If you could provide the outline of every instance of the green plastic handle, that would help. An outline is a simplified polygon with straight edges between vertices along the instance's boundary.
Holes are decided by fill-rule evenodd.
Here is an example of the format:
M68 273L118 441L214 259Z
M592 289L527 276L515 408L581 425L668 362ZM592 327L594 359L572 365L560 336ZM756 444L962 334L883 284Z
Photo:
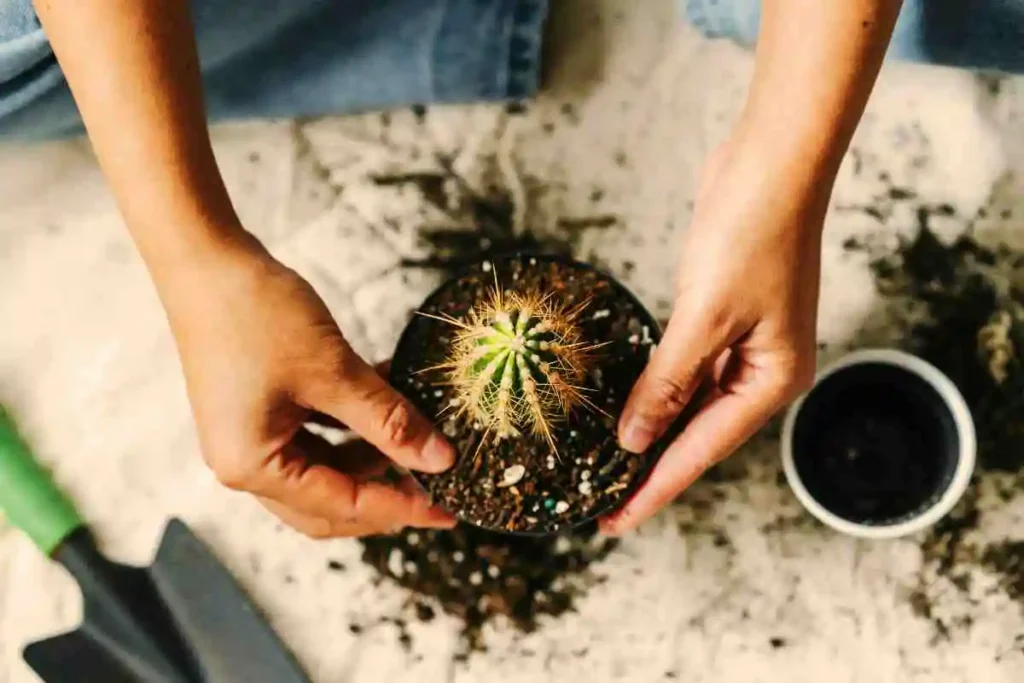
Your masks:
M29 447L18 432L12 419L0 405L0 509L12 524L23 531L44 554L51 555L72 532L83 525L83 521L73 505L55 485L49 472L33 456Z

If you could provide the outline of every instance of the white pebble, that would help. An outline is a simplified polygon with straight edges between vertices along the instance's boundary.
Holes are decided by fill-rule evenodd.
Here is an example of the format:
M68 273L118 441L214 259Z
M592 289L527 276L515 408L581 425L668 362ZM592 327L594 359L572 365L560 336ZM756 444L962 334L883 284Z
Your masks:
M488 261L484 261L482 265L482 269L484 273L489 272L492 270L492 264Z
M572 545L569 539L564 536L559 536L556 541L553 549L555 554L565 554L571 550Z
M419 534L415 532L411 532L407 537L408 544L414 546L418 544L420 539Z
M482 583L483 579L482 574L478 571L474 571L469 577L469 581L471 585L478 586Z
M583 481L579 484L578 491L583 495L590 495L592 488L592 484L588 481Z
M404 566L406 573L413 574L417 573L417 566L411 561L407 561Z
M569 504L565 501L558 501L555 506L554 511L557 514L561 514L565 512L569 509Z
M530 265L536 265L537 261L536 262L536 258L530 258L529 261Z
M516 484L524 478L527 469L521 464L517 464L508 467L503 471L502 478L502 482L498 485L501 487L508 487Z
M500 570L498 566L492 564L488 567L487 571L488 575L492 578L498 578L500 574Z
M585 481L589 480L591 476L591 472L588 470L584 470L581 474L581 478L584 482Z
M452 556L452 558L456 563L460 563L464 561L465 557L464 553L461 551L455 551Z
M609 309L600 309L602 310L595 311L592 317L593 320L597 320L609 317L611 313Z
M402 552L396 548L390 552L388 562L388 569L391 574L397 577L400 577L404 575Z
M434 395L437 398L439 398L443 396L443 391L441 390L435 390Z
M569 432L571 438L574 438L578 436L578 432L575 430L570 430L570 434Z

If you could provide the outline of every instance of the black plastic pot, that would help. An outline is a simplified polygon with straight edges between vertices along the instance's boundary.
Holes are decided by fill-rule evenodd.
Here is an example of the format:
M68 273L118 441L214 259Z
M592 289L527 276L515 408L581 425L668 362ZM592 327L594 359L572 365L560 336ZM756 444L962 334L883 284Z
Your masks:
M526 254L515 254L476 264L453 277L428 296L401 335L391 363L390 382L422 412L435 421L460 452L455 468L440 475L413 473L434 499L464 522L491 531L524 535L549 534L585 525L621 506L646 478L669 440L667 436L642 455L627 454L617 446L614 428L630 389L662 335L658 323L637 298L613 277L589 265L561 257ZM609 412L609 419L578 407L556 432L560 460L553 465L544 441L529 436L483 446L477 454L478 434L462 421L454 421L446 411L450 389L443 385L443 373L423 371L443 360L454 327L431 316L443 314L459 318L493 289L496 281L504 288L520 289L527 283L546 284L553 293L577 304L582 286L593 300L579 319L588 342L609 342L584 383L596 392L587 395ZM517 457L527 470L521 485L501 486L501 475ZM611 338L591 338L590 333L607 333Z

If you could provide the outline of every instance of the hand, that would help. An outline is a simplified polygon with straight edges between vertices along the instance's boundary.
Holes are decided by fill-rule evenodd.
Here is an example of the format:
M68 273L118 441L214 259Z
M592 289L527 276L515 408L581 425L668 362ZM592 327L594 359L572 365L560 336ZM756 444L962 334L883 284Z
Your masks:
M658 439L696 396L702 397L694 416L662 456L647 482L623 508L601 523L605 533L621 533L639 525L748 439L781 407L812 383L815 364L815 334L820 268L820 233L831 187L829 183L787 184L786 174L756 150L732 142L714 154L703 175L694 217L683 245L674 310L663 339L634 388L618 425L622 447L640 453ZM696 392L706 382L707 392Z
M413 407L352 351L315 291L295 273L272 259L257 243L219 250L216 255L195 261L185 276L162 281L161 292L180 354L202 449L211 468L225 486L253 493L269 509L293 527L315 538L387 533L405 526L451 527L454 518L432 506L408 474L392 486L380 478L393 462L402 467L430 472L444 471L454 463L454 450ZM302 427L322 412L365 438L333 449Z

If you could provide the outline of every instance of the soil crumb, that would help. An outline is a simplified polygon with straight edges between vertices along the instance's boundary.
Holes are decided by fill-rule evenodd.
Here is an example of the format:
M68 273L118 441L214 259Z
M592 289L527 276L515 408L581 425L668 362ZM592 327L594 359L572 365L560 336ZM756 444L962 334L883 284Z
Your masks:
M515 537L497 534L466 525L460 525L449 531L427 530L408 530L394 536L380 536L361 539L364 560L383 576L407 588L420 597L416 602L415 616L421 621L431 622L435 617L433 605L462 621L464 655L484 648L481 629L495 618L503 617L520 631L530 632L539 627L542 617L557 617L572 609L574 599L602 579L588 571L592 564L606 557L617 546L617 541L598 535L592 530L547 537Z

